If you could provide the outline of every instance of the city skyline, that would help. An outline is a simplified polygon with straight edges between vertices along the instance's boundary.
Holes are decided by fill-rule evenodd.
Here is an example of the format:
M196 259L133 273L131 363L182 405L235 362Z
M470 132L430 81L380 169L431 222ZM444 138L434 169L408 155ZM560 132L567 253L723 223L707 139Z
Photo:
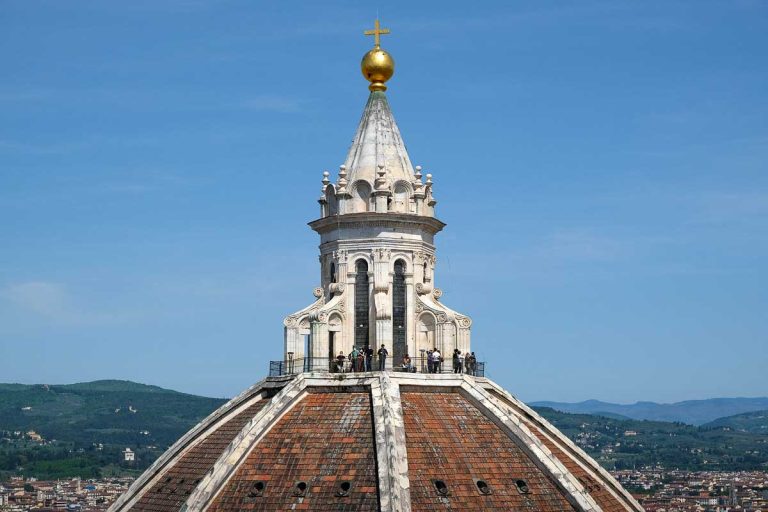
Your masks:
M768 394L762 372L767 363L768 200L765 49L768 7L758 3L679 2L638 5L617 3L482 5L466 17L461 6L392 2L380 10L382 23L393 31L383 42L398 64L387 94L414 163L435 175L438 217L449 225L437 237L438 283L449 305L473 317L473 348L488 365L485 373L524 400L657 402ZM116 5L91 3L7 4L0 54L9 72L0 89L0 214L6 221L0 225L0 353L4 382L59 383L120 378L208 396L229 396L267 375L268 361L282 357L282 318L311 297L316 275L317 238L305 224L317 218L321 171L335 172L342 162L368 92L358 62L371 43L361 33L371 25L371 10L349 2L301 10L298 3L264 9L244 3L169 2Z

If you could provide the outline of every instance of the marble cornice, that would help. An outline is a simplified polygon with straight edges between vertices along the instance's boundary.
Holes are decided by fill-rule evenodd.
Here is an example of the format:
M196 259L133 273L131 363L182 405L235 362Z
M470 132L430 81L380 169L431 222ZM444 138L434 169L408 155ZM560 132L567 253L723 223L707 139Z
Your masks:
M339 228L361 228L365 227L406 228L421 228L432 234L436 234L447 225L434 217L400 213L360 212L330 216L312 221L308 225L319 234L324 234Z

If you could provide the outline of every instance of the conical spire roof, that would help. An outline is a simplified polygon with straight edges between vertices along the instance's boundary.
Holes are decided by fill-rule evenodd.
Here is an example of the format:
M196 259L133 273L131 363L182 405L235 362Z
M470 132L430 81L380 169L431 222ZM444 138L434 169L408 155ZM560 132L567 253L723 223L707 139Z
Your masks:
M388 180L392 183L401 180L411 182L415 179L414 170L401 135L389 105L386 95L383 91L373 91L370 95L345 162L349 182L353 183L358 180L366 180L373 185L375 179L378 166L383 165Z

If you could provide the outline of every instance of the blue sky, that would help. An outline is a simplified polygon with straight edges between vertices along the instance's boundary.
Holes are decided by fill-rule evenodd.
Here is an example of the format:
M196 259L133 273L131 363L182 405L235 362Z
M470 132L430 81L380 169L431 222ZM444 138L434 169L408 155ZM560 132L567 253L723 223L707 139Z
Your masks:
M393 34L382 39L398 64L388 95L413 161L434 175L439 217L449 225L438 237L437 281L447 305L473 316L473 347L489 364L488 375L524 400L671 401L718 396L768 395L768 38L768 3L760 1L407 2L85 1L5 1L0 9L0 381L63 383L104 378L124 378L211 396L230 396L263 377L282 350L282 317L309 303L318 280L317 237L305 224L317 217L321 173L342 163L367 96L358 61L372 43L362 35L378 12Z

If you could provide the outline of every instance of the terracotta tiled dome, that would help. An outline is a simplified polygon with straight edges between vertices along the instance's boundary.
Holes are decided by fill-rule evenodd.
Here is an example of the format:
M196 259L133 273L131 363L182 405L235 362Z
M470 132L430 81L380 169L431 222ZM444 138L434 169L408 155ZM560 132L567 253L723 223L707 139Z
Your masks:
M599 465L538 414L488 379L462 375L379 372L351 376L325 373L304 373L291 377L270 378L250 388L204 420L167 451L111 508L111 512L143 511L152 512L203 511L215 512L276 510L359 511L421 511L442 510L643 511L639 504Z

